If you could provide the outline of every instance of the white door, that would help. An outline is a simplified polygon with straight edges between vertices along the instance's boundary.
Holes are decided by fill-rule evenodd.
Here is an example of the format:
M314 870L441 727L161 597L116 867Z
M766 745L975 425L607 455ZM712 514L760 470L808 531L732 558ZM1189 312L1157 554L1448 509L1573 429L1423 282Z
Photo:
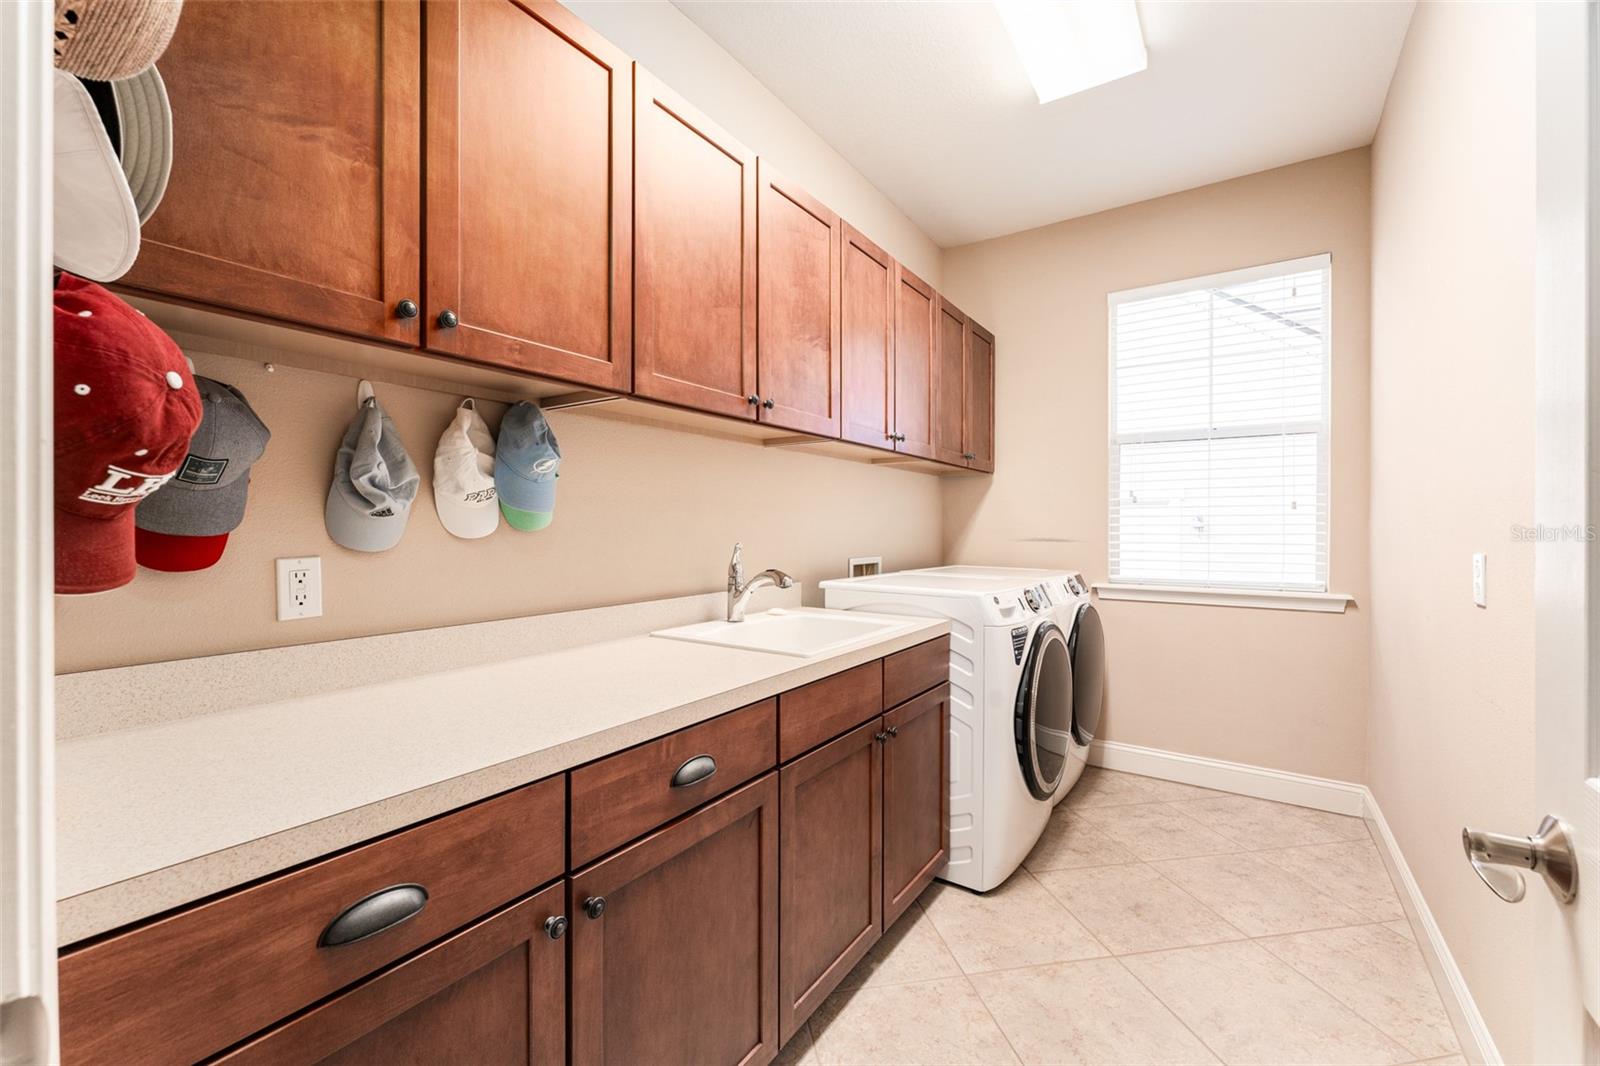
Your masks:
M51 204L52 156L51 103L53 6L45 0L0 4L0 482L6 489L0 496L0 1065L55 1062L56 953L54 916L53 711L51 441Z
M1536 639L1536 811L1529 812L1530 822L1551 814L1565 822L1577 851L1576 897L1562 904L1559 890L1531 873L1524 905L1539 909L1541 934L1537 944L1536 1049L1539 1062L1600 1064L1600 767L1600 542L1595 539L1600 513L1600 275L1600 199L1595 154L1600 148L1600 109L1596 101L1597 40L1596 8L1589 4L1542 4L1537 16L1537 167L1536 373L1537 427L1535 495L1536 521L1556 533L1538 542L1535 559ZM1526 833L1532 826L1498 827Z

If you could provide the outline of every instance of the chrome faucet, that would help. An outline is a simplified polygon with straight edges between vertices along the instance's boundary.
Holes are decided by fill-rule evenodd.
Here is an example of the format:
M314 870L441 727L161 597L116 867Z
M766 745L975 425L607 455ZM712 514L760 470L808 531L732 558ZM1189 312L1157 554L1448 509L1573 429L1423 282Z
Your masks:
M730 563L728 576L726 620L731 623L744 622L746 606L751 595L756 589L769 586L785 589L791 588L795 582L791 576L780 570L768 569L756 574L747 583L743 577L742 554L742 543L736 543Z

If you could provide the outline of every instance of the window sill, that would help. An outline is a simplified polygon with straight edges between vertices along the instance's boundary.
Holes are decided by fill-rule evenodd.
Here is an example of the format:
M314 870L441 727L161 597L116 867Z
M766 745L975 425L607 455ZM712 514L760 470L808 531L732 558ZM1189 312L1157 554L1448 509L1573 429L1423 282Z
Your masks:
M1157 585L1098 583L1091 586L1100 599L1301 611L1328 613L1343 613L1354 598L1345 594L1267 590L1228 589Z

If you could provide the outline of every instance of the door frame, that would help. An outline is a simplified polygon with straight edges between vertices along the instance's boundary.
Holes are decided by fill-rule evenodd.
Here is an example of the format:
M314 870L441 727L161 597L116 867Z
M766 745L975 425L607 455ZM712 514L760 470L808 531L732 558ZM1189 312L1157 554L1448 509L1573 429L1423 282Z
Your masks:
M34 0L0 5L0 233L9 237L0 252L0 455L8 490L0 495L0 758L1 807L8 812L0 831L0 1063L49 1062L58 1059L55 900L53 541L52 264L53 100L53 5Z
M1596 858L1600 795L1583 782L1600 771L1600 684L1600 548L1595 525L1600 510L1600 432L1600 365L1595 359L1596 323L1600 321L1600 242L1595 211L1600 202L1595 154L1600 142L1600 110L1596 109L1597 17L1594 5L1537 5L1535 59L1536 90L1535 441L1535 522L1544 531L1535 545L1535 810L1529 812L1529 831L1546 811L1564 818L1576 828L1583 857L1577 900L1565 907L1536 884L1526 898L1538 911L1535 1049L1539 1061L1600 1063L1600 1026L1585 1018L1583 1000L1600 1017L1600 974L1594 951L1580 952L1582 943L1600 944L1600 864Z

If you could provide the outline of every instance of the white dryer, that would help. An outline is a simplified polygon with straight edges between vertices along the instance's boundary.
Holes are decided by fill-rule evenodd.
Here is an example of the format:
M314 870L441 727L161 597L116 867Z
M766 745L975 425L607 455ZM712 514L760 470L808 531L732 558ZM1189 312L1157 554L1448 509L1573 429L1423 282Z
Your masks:
M951 566L821 582L827 608L944 617L951 621L950 860L940 879L982 892L999 885L1017 868L1041 835L1052 808L1080 776L1098 719L1098 691L1094 692L1092 719L1074 725L1074 650L1084 659L1084 673L1099 685L1100 630L1083 581L1077 573L1005 568Z

